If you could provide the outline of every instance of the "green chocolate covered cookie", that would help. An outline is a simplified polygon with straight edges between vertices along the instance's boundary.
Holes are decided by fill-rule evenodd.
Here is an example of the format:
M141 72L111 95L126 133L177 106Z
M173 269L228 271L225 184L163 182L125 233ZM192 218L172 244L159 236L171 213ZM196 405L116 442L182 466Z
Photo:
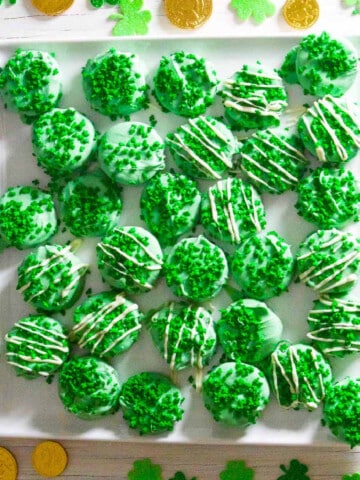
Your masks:
M103 171L115 182L127 185L136 185L144 183L154 176L156 172L165 168L164 142L154 128L149 125L139 122L123 122L112 127L104 133L99 142L98 155L99 164Z
M213 103L219 81L213 65L203 58L191 53L181 51L173 53L168 56L163 56L153 79L154 85L154 93L159 103L165 110L181 116L193 118L198 116L204 113L209 105Z
M18 376L22 376L28 379L33 379L40 376L49 377L58 371L69 356L70 349L66 331L59 321L43 315L30 315L16 323L8 332L5 336L6 352L6 361L13 366Z
M256 423L269 401L270 393L268 383L263 373L258 368L239 361L237 362L230 362L221 364L213 369L205 377L203 383L203 398L205 406L209 410L215 421L234 426L243 427Z
M327 294L337 295L341 296L347 293L352 289L359 278L360 264L360 240L349 232L345 232L334 229L329 230L319 230L308 236L300 245L297 255L297 270L299 279L320 295Z
M91 108L109 117L113 120L119 118L126 117L135 112L148 107L148 87L145 80L144 68L137 55L130 53L121 53L112 48L104 54L99 54L93 59L89 59L82 71L82 84L86 100L90 103Z
M0 198L0 238L6 246L13 246L21 250L34 247L46 242L56 233L58 228L55 207L53 200L50 194L31 186L19 186L17 187L10 187Z
M175 422L181 420L184 411L181 408L184 398L178 388L173 385L169 378L159 373L147 372L144 372L131 376L122 386L119 400L123 416L131 429L135 429L139 431L140 435L149 434L156 434L173 430Z
M216 239L235 244L240 244L248 234L259 232L264 228L266 224L264 207L261 198L253 186L244 182L239 178L229 178L218 182L209 188L207 192L203 194L201 209L201 223L209 235Z
M32 139L33 151L38 163L47 173L53 177L65 175L69 175L87 163L93 154L96 147L96 132L93 123L86 117L73 108L63 109L56 108L40 116L33 125L32 130Z
M131 293L137 293L150 291L158 277L162 268L163 260L163 255L159 243L151 233L140 227L130 226L121 226L108 233L96 247L98 267L104 279L111 287Z
M166 143L173 157L175 162L183 172L193 178L216 179L220 179L232 168L233 164L232 159L237 149L237 142L231 130L224 124L215 118L207 116L200 116L179 127L176 131L167 135Z
M59 396L66 410L80 418L86 420L96 419L116 412L119 408L119 403L120 385L117 373L114 368L98 358L90 356L83 357L74 357L65 363L59 375Z

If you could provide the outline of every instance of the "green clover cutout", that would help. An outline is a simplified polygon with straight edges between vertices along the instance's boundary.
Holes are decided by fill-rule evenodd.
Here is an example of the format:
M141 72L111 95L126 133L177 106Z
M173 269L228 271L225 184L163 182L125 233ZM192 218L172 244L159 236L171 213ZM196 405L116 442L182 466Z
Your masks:
M91 5L95 8L99 8L103 6L106 2L109 5L117 5L119 2L119 0L90 0Z
M175 473L174 477L173 477L168 480L187 480L187 479L183 472L178 471L178 472ZM193 477L189 480L197 480L196 477Z
M360 14L360 0L343 0L344 5L347 7L355 7L355 8L352 13L353 15Z
M254 470L246 467L245 461L228 461L225 470L220 473L220 480L253 480L254 476Z
M256 23L260 24L269 17L273 16L275 14L276 8L274 4L269 0L231 0L230 6L235 9L237 14L240 19L245 21L251 17L254 21Z
M128 472L128 480L163 480L162 473L162 468L158 464L153 464L149 458L144 459L135 461L133 464L133 469Z
M342 477L342 480L360 480L360 473L357 473L353 474L347 474Z
M308 472L308 468L305 464L301 464L298 460L294 459L290 461L290 464L288 468L285 467L285 465L280 465L280 469L285 473L285 475L281 475L277 480L310 480L310 478L305 474Z
M143 4L143 0L118 0L119 6L119 13L111 15L108 19L118 21L112 31L113 35L118 36L140 35L144 35L148 33L148 24L152 18L150 10L142 10Z

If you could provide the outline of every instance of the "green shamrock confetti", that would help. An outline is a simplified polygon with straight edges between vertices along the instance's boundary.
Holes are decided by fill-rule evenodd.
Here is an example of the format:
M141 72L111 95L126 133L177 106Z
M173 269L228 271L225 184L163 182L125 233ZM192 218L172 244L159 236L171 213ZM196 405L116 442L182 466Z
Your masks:
M360 480L360 473L357 473L353 474L347 474L342 477L342 480Z
M112 31L113 35L118 36L140 35L144 35L148 33L148 24L152 18L150 10L142 10L143 4L143 0L118 0L119 4L119 13L111 15L108 19L118 21Z
M117 5L119 2L119 0L90 0L91 5L95 8L99 8L103 6L104 6L105 3L109 5Z
M277 480L310 480L310 478L305 474L308 472L308 468L305 464L301 464L298 460L294 459L290 461L290 464L288 468L285 467L285 465L280 465L280 469L285 473L285 475L281 475Z
M239 18L242 20L248 20L251 16L255 23L262 23L267 17L271 17L275 14L276 8L274 4L269 0L231 0L230 6L235 9Z
M254 470L246 467L245 461L228 461L225 470L220 473L220 480L253 480L254 476Z
M360 0L344 0L344 5L348 7L355 7L352 13L353 15L360 14Z
M183 472L178 471L178 472L175 473L174 477L173 477L168 480L187 480L187 479ZM196 477L193 477L189 480L197 480Z
M133 464L133 469L128 472L128 480L163 480L162 473L162 468L158 464L153 464L149 458L144 459L135 461Z

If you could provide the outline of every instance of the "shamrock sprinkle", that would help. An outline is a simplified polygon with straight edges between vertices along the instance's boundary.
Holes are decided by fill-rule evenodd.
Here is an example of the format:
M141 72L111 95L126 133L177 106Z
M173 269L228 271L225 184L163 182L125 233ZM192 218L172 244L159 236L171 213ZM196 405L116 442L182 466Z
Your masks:
M149 458L144 459L135 461L133 464L133 469L128 472L128 480L163 480L162 474L162 470L161 465L153 464Z
M109 5L117 5L119 2L119 0L90 0L91 5L95 8L99 8L104 6L105 3Z
M355 7L353 11L352 12L353 15L360 14L360 0L344 0L344 5L347 7Z
M285 465L280 465L280 469L286 474L280 476L277 480L310 480L310 478L305 474L308 472L308 468L306 465L302 464L296 459L292 459L288 468L287 469Z
M109 19L117 22L112 31L114 36L144 35L148 33L148 24L152 17L150 10L142 10L143 4L143 0L118 0L119 8L119 13L110 15Z
M261 24L266 18L274 15L276 10L275 5L269 0L231 0L230 6L235 9L237 14L240 19L245 21L251 17L255 23Z
M226 463L226 468L220 474L220 480L254 480L254 470L247 467L244 461L230 461Z

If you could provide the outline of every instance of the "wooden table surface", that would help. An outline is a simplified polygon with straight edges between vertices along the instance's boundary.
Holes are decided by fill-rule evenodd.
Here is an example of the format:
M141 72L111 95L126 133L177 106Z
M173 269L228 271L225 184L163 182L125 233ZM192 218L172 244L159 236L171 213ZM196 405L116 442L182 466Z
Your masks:
M310 466L309 474L312 480L340 480L343 474L360 471L360 449L351 450L346 446L328 448L320 447L249 446L235 445L229 446L152 443L128 443L108 442L62 441L68 452L69 458L68 467L61 477L65 480L92 479L125 479L135 460L148 457L163 467L164 480L170 478L178 470L182 470L189 478L196 476L200 480L214 480L219 478L219 474L224 468L227 461L234 460L245 460L248 466L255 469L255 480L276 480L281 474L279 464L288 464L293 457ZM30 1L18 0L16 6L9 6L5 0L0 8L0 40L30 38L81 38L93 39L106 36L110 37L112 27L107 17L114 11L114 7L103 8L97 11L91 8L86 0L75 0L74 4L67 13L56 18L45 17L37 12L31 5ZM250 22L240 23L229 8L227 0L214 0L214 12L210 20L202 29L190 33L196 36L225 34L230 36L253 35L296 34L284 22L280 13L284 0L274 0L279 13L259 27ZM340 0L320 0L321 16L318 22L310 31L320 31L324 29L345 32L349 35L358 33L360 17L352 17L348 9L342 8ZM31 465L31 452L39 440L0 438L0 444L13 452L17 459L19 467L19 480L41 478L34 471ZM165 17L161 0L145 0L145 6L153 12L153 20L150 26L150 36L169 35L179 35L187 36L190 32L182 32L169 25ZM0 479L4 478L0 470Z

